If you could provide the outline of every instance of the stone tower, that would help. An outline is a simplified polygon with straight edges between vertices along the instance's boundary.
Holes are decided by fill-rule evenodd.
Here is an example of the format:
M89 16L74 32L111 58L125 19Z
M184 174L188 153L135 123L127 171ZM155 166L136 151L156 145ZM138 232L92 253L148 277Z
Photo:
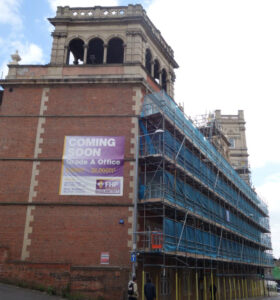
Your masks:
M246 140L246 130L245 125L244 114L243 110L239 110L237 115L222 115L220 110L215 110L215 118L220 126L223 132L227 138L230 144L229 149L230 162L233 167L244 180L250 185L250 172L248 160L248 152Z
M100 67L104 68L102 74L106 75L106 65L122 64L124 73L134 75L136 67L138 75L148 75L159 87L163 89L172 97L174 96L173 88L175 79L174 68L179 67L174 59L173 49L165 42L158 29L150 21L141 5L130 5L126 7L105 7L83 8L58 7L56 17L48 20L54 25L55 29L53 33L53 43L51 57L51 66L72 65L70 64L78 65Z

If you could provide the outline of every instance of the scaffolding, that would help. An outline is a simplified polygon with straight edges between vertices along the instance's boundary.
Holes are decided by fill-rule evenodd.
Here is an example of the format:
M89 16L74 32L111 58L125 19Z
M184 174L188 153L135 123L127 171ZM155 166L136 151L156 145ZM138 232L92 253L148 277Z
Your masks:
M237 299L236 290L243 296L264 294L265 290L261 281L266 268L270 268L273 264L268 213L267 206L250 187L240 177L228 162L206 138L170 97L164 91L146 95L139 121L140 134L139 149L139 174L138 207L139 225L137 249L144 272L153 272L158 269L155 275L158 289L163 296L171 293L168 281L172 269L175 273L175 286L176 300L180 299L184 290L188 299L210 299L208 294L214 293L213 285L217 286L219 299ZM247 286L252 278L254 287Z

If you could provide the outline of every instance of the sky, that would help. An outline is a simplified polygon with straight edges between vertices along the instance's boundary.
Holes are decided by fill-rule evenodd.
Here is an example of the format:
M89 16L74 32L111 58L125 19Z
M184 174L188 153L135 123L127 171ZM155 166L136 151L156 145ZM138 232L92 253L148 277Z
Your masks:
M175 58L180 67L176 72L175 93L175 101L184 105L186 115L193 117L221 109L223 114L237 114L237 110L244 110L246 125L247 143L251 168L253 185L258 193L269 204L273 251L275 258L280 258L280 178L279 131L280 117L279 107L280 93L280 0L145 0L139 1L110 0L0 0L0 78L4 78L7 73L7 63L11 61L10 55L18 50L21 57L21 64L49 64L52 43L51 34L53 28L46 18L55 16L56 6L60 5L79 6L110 6L115 5L142 4L151 20L160 31L164 38L174 51Z

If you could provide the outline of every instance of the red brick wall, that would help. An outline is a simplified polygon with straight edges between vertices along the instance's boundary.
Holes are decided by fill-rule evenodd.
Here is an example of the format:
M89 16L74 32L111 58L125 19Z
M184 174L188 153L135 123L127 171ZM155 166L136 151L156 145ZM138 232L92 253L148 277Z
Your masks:
M15 161L17 160L11 161L0 161L0 202L27 202L29 191L30 182L32 166L32 161ZM1 223L1 217L0 220Z
M30 287L39 288L40 286L56 288L60 290L65 289L70 282L70 264L37 264L28 263L16 262L14 263L7 263L4 265L0 265L0 280L7 281L11 283L17 284L28 283Z
M129 275L129 269L124 269L120 270L111 268L106 269L90 268L71 268L71 290L78 292L83 291L87 291L89 295L94 295L96 298L98 295L105 296L105 299L117 299L119 300L126 299L127 291L127 286Z
M128 233L127 216L127 207L118 207L62 206L41 206L36 208L32 236L32 243L30 249L30 260L36 262L55 262L70 263L77 266L101 266L100 261L100 256L101 252L109 252L110 256L110 266L125 266L129 265L129 250L127 246ZM124 219L125 224L120 226L119 222L120 217Z
M40 263L18 262L2 264L0 260L0 280L6 282L18 285L24 285L31 288L40 289L50 289L55 290L57 294L61 294L65 292L77 293L87 295L92 299L97 299L98 296L102 296L106 299L113 299L117 300L126 299L127 288L127 284L129 277L129 269L125 268L118 268L110 267L106 268L90 267L72 267L68 264L56 263ZM0 248L0 254L2 254L2 248Z
M37 86L26 87L22 86L15 87L12 92L5 91L0 113L0 227L0 246L8 248L9 252L9 263L0 270L0 278L15 278L26 279L30 278L36 282L41 280L47 283L60 285L59 280L55 284L55 277L52 282L47 275L42 275L41 279L37 276L38 272L33 268L42 268L42 274L49 274L49 267L54 268L56 263L77 266L93 266L100 267L100 252L110 252L110 267L126 269L126 275L116 275L114 270L106 271L106 277L101 270L95 270L95 276L99 277L103 292L107 285L100 278L106 278L106 282L112 284L116 299L120 299L121 292L120 287L125 286L128 278L128 271L131 267L128 240L131 238L128 233L130 226L127 218L132 216L126 203L132 205L132 201L128 194L133 192L128 183L132 180L130 161L133 157L130 151L133 136L131 132L133 109L133 87L128 85L110 85L94 84L84 86L73 85L61 86L51 86L48 94L47 109L43 114L48 116L44 125L44 132L40 137L44 139L40 146L42 151L38 158L43 160L38 167L39 174L36 178L38 185L35 190L37 194L32 200L36 207L32 212L34 219L31 224L33 233L28 234L32 244L28 247L30 254L26 261L33 263L30 277L22 265L12 263L20 260L22 248L27 205L20 205L28 202L36 135L43 87ZM125 136L124 193L122 197L103 197L59 196L59 188L64 138L65 135L114 136ZM79 271L75 269L73 290L86 289L87 283L77 280ZM18 204L2 206L5 202ZM124 219L124 225L119 224L119 219ZM116 116L99 117L104 114ZM80 115L88 115L85 117L74 117ZM19 117L10 117L15 114Z
M1 107L1 115L16 115L20 116L25 115L35 115L39 113L40 104L42 91L42 87L33 85L28 87L20 86L12 87L10 92L8 87L4 92L3 101ZM2 133L1 136L2 139Z
M0 238L0 247L7 247L9 251L8 250L9 256L7 257L11 260L19 260L21 256L22 246L23 240L24 228L26 216L26 206L0 206L0 225L1 229Z
M108 75L117 74L124 74L124 66L114 66L106 65L104 66L99 66L101 67L96 66L92 67L88 67L72 66L64 67L63 70L63 75L66 76L81 75L81 74L85 75L89 74L91 75L95 74L100 75L105 75L110 74Z

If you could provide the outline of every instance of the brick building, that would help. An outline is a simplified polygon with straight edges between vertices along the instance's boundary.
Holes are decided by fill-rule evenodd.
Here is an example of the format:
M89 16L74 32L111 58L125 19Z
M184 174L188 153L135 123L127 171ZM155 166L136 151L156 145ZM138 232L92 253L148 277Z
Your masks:
M71 290L95 290L102 295L108 288L115 299L120 299L126 289L128 275L131 270L130 253L132 245L132 233L136 135L141 104L146 93L160 90L162 85L172 96L174 76L173 68L177 66L170 48L139 5L127 7L108 7L80 8L58 7L56 16L49 20L54 26L51 62L47 65L18 65L19 57L16 53L9 67L8 76L1 83L4 88L3 100L1 104L0 152L1 160L1 206L0 215L1 231L0 246L7 263L2 277L30 280L65 288L71 277ZM64 140L65 136L125 136L123 176L124 180L123 195L118 197L102 196L96 197L72 195L68 196L59 195L59 190ZM109 264L101 264L101 253L109 254Z
M8 75L1 83L4 90L0 108L0 190L0 264L0 278L13 281L22 281L87 293L94 297L102 296L106 299L121 299L126 297L127 282L134 266L136 270L141 297L146 274L151 275L158 291L158 299L200 298L209 299L209 286L215 282L221 297L232 297L233 290L253 295L263 294L264 290L259 277L271 264L269 229L267 208L220 154L211 145L184 115L173 99L174 69L178 67L172 50L152 23L140 4L122 7L105 7L83 8L58 7L56 17L49 19L54 26L51 62L47 65L19 65L19 54L13 55ZM123 157L111 152L111 158L120 163L119 177L104 175L89 176L82 167L83 159L73 165L72 149L76 154L84 149L72 146L81 143L99 143L98 138L111 139L117 142L121 136L124 140L120 151ZM116 181L118 177L119 190L103 187ZM131 253L136 253L136 263L132 262Z

